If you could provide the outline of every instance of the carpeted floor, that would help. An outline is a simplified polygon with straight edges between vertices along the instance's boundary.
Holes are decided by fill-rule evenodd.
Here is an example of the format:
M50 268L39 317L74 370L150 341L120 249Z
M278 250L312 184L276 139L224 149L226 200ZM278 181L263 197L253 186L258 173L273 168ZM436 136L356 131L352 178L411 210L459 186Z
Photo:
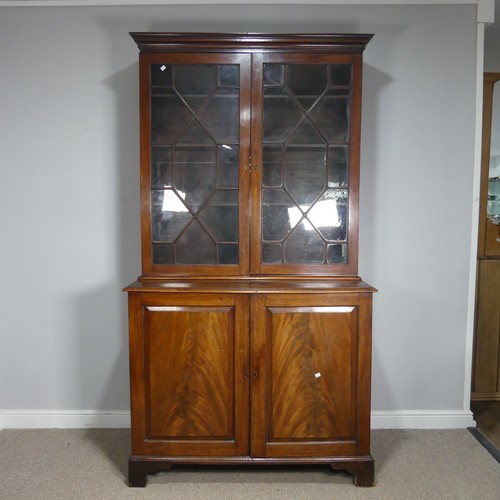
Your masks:
M146 499L192 500L284 499L300 500L357 499L410 500L414 499L459 500L500 500L500 465L474 438L467 430L378 430L372 432L372 451L376 467L376 486L372 488L358 488L353 485L351 476L341 472L332 472L327 468L193 468L173 469L169 472L150 477L146 489L129 488L126 484L126 473L129 450L129 431L121 429L65 429L61 430L0 430L0 496L1 500Z

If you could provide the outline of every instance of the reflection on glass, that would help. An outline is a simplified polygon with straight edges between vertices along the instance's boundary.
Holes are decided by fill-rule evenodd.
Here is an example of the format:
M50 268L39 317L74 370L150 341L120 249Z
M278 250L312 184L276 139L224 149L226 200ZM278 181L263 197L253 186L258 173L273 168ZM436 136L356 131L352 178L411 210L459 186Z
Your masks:
M170 190L164 192L163 198L162 209L163 212L188 212L187 208L181 199L185 199L186 195L182 192L177 192L177 194Z
M192 219L191 215L184 204L180 196L172 190L154 190L152 193L152 231L153 241L174 241Z
M339 213L337 209L337 202L334 200L322 200L317 203L311 211L308 216L313 225L317 228L327 228L329 227L336 228L341 226L342 222L339 217Z
M347 236L347 207L346 202L347 194L347 190L328 190L322 197L312 208L308 214L308 218L326 241L333 241L346 240Z
M345 204L340 204L335 200L322 199L315 204L308 213L308 206L292 207L288 209L289 226L293 228L298 224L301 223L306 231L312 231L316 230L328 241L345 240L346 212ZM307 212L306 216L303 215Z

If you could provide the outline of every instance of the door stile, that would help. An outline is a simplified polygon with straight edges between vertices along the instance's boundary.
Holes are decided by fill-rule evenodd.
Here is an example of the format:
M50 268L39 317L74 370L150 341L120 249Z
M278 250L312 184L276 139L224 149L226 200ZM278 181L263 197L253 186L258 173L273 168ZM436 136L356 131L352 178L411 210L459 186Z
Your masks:
M252 218L250 232L250 274L259 274L260 270L261 254L261 189L262 169L263 157L262 159L263 117L263 96L262 92L263 84L263 54L259 52L252 55L252 77L251 81L252 103L251 130L251 200Z
M249 249L251 216L250 181L251 139L251 117L252 95L251 76L252 72L251 59L251 55L246 54L241 56L240 67L240 132L239 143L240 147L239 162L239 189L240 193L239 202L239 229L238 233L239 245L239 259L240 275L248 275L250 258Z
M355 391L356 397L356 411L355 426L358 439L358 453L362 455L370 453L370 443L371 399L371 381L372 359L372 294L360 294L359 299L358 330L357 328L358 338L357 367L357 383Z
M235 405L233 417L235 421L233 425L236 439L234 454L243 456L249 454L250 426L250 388L251 384L250 371L250 338L249 334L250 326L250 300L248 296L243 295L235 296L235 307L236 315L235 324L234 369L234 401Z
M250 442L250 453L252 457L266 457L268 405L266 390L266 378L268 374L266 340L266 295L256 295L251 297L250 350Z

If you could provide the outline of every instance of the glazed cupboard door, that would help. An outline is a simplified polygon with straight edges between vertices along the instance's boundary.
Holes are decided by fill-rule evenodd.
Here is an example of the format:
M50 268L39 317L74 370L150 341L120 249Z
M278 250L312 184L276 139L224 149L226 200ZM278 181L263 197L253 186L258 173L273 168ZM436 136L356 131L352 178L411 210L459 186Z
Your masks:
M303 274L307 273L353 275L357 274L359 155L361 100L361 54L300 54L261 53L253 55L252 108L252 193L253 205L251 271L256 274Z
M160 274L235 275L248 273L248 228L249 222L248 197L248 176L242 174L248 163L250 139L250 54L174 54L140 53L141 108L141 179L143 276Z
M252 405L251 454L255 457L325 457L359 455L369 455L370 390L371 316L371 294L347 294L326 296L281 295L256 296L252 300Z
M248 454L248 430L249 426L248 407L248 297L232 295L187 294L129 293L132 430L132 455L193 456L231 456Z

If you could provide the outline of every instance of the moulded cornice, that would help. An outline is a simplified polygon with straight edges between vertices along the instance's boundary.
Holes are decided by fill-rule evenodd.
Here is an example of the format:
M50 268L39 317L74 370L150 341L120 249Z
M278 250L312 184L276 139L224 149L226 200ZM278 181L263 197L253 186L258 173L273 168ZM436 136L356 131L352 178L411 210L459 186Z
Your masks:
M36 7L48 6L136 6L159 5L179 5L242 4L280 4L309 5L313 4L322 5L427 5L464 5L468 4L477 5L477 22L486 23L490 23L494 22L494 12L495 0L314 0L310 1L300 0L0 0L0 6L21 7L38 6Z

